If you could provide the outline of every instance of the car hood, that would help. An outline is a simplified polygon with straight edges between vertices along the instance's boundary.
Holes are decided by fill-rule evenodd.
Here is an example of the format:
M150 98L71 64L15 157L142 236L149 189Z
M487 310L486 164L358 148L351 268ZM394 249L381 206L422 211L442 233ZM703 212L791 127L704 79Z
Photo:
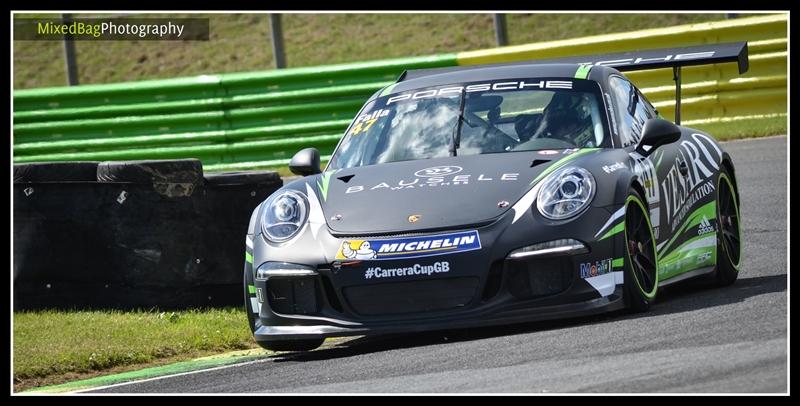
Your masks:
M315 190L328 226L335 234L349 236L419 232L473 226L487 223L502 215L546 174L570 161L596 149L532 151L439 158L398 162L329 171L304 179Z

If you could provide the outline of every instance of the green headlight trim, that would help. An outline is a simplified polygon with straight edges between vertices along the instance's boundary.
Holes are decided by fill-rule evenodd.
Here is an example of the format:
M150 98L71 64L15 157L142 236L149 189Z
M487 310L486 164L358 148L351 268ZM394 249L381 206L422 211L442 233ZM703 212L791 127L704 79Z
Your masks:
M247 263L252 264L253 262L253 257L250 253L246 252L245 258Z
M600 150L600 148L583 148L578 151L571 154L559 160L552 164L536 177L529 185L530 186L535 184L548 175L554 171L562 167L572 160L583 155Z
M324 201L326 201L327 197L330 180L332 175L339 171L335 170L333 171L327 171L322 174L317 182L318 189Z
M586 79L592 67L592 65L581 65L577 70L575 74L574 78L579 79Z
M248 285L248 291L250 294L254 294L256 293L256 289L254 285Z
M598 242L603 240L619 233L623 231L624 227L624 221L622 221L612 228L600 238L599 238Z

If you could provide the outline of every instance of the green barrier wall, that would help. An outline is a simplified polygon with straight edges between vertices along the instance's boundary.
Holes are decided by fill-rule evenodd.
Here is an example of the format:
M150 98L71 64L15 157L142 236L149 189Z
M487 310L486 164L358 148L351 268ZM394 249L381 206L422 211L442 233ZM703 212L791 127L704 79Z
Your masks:
M312 67L111 84L22 90L14 92L14 162L200 158L208 171L236 170L285 165L296 150L311 146L319 148L325 160L332 151L350 121L370 94L392 83L403 70L516 61L739 41L749 41L750 71L739 77L734 64L689 67L683 69L682 124L710 131L732 123L751 123L787 118L787 16L783 14L738 19L513 46L449 54ZM627 73L666 118L674 115L674 89L671 69Z

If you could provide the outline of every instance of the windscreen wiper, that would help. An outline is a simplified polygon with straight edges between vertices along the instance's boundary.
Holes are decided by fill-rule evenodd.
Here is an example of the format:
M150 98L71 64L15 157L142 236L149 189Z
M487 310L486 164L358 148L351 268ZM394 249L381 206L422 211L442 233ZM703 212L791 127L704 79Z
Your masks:
M449 148L450 156L457 156L457 150L460 146L460 139L462 124L467 119L464 117L465 99L465 93L463 87L460 94L459 103L459 108L456 126L455 127L451 136L450 144Z

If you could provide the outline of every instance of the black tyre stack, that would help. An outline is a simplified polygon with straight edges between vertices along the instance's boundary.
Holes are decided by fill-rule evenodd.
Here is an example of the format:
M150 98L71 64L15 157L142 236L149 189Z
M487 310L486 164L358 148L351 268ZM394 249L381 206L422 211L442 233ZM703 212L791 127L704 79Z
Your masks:
M283 184L277 173L265 171L204 175L201 162L195 159L157 161L41 163L14 165L14 306L17 310L47 308L180 308L204 306L241 306L241 270L244 264L244 240L250 215L257 205Z

